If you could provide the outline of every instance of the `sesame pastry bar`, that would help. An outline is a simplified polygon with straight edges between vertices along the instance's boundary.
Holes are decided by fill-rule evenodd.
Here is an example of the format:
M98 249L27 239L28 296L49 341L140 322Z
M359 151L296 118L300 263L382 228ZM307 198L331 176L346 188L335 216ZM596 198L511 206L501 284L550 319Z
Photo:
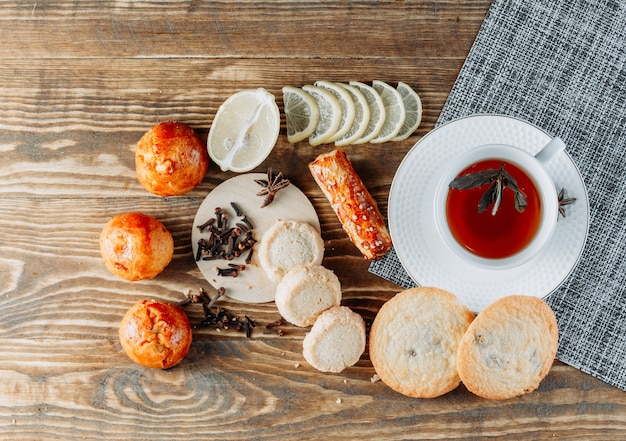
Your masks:
M391 237L376 203L355 171L350 161L342 150L335 150L320 155L308 166L315 180L331 204L349 238L357 247L367 260L379 259L388 252L391 247Z

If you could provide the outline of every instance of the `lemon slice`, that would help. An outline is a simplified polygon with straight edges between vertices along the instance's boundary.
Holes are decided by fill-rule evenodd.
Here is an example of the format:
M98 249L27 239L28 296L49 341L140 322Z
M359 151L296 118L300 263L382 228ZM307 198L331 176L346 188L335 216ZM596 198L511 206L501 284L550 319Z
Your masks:
M296 143L309 137L315 130L318 124L320 116L320 111L316 100L307 92L297 87L286 86L282 88L285 117L286 117L287 137L289 143Z
M262 163L275 146L280 128L280 112L273 95L263 88L242 90L229 97L218 109L210 130L207 141L207 147L210 157L223 171L246 172L251 170Z
M400 141L409 137L420 125L422 117L422 104L419 95L408 85L402 82L399 82L397 88L398 91L402 97L403 104L405 109L405 119L399 132L391 141Z
M315 81L315 86L325 89L332 93L338 100L341 106L341 110L342 112L340 125L335 134L328 139L328 142L333 142L342 137L349 131L353 124L356 111L354 102L350 94L342 87L334 83L327 81Z
M386 117L386 112L384 104L380 95L370 86L360 82L352 81L348 84L357 88L364 96L368 104L370 116L366 129L361 137L352 143L357 144L367 143L378 135L382 128Z
M402 97L396 89L383 81L378 80L374 80L371 85L381 97L385 107L386 115L383 126L379 134L369 142L376 143L381 143L389 141L396 136L402 127L404 122L406 113L404 107Z
M325 89L312 85L306 85L301 88L309 93L317 102L320 112L320 117L316 129L309 138L309 142L312 146L316 146L328 142L333 135L337 132L341 122L342 111L341 106L338 100L332 93Z
M347 91L351 96L355 105L355 115L353 124L347 133L342 137L336 140L335 141L335 146L340 147L352 144L353 143L363 136L370 120L370 110L366 98L360 90L353 86L347 84L339 83L340 86L347 90Z

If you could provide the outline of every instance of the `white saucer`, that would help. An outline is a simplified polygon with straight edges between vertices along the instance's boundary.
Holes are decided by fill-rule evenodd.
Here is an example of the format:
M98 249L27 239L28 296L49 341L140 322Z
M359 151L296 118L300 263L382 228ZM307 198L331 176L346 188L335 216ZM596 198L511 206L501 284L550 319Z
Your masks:
M209 233L201 233L197 227L215 216L215 208L219 207L230 216L230 226L241 221L234 211L231 201L237 205L253 226L253 237L258 243L253 247L255 251L264 233L278 220L295 220L309 223L320 233L320 223L313 205L302 191L292 184L279 191L273 201L265 207L260 207L265 198L255 195L262 189L254 180L267 180L267 175L258 173L249 173L236 176L225 181L212 190L201 204L194 219L191 236L193 254L195 258L198 248L198 242L201 237L208 239ZM223 260L201 260L195 261L203 275L214 288L224 287L226 296L247 303L261 303L274 301L276 283L270 280L260 266L257 259L258 253L253 252L251 264L247 264L245 270L241 271L236 278L217 275L217 268L227 268L229 263L244 264L247 253L231 261Z
M587 237L589 220L589 204L582 176L568 154L563 151L545 167L553 179L557 190L565 187L565 198L574 197L577 201L565 207L566 217L560 217L550 242L531 261L512 269L490 270L474 266L453 253L439 235L434 218L434 194L440 177L458 156L476 147L487 144L504 144L516 146L534 154L551 139L550 135L532 124L512 117L497 115L476 115L458 119L438 127L422 138L408 153L398 168L390 190L388 213L389 226L395 250L405 270L418 285L443 288L457 295L461 301L473 311L478 312L494 301L507 295L518 294L544 297L556 289L568 276L579 261Z

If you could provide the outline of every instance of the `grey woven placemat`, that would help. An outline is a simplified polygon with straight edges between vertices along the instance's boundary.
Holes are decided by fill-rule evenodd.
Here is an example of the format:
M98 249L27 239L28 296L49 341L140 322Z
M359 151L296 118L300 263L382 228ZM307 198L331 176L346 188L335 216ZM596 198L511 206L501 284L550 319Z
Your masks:
M442 124L458 117L479 113L499 113L522 118L565 140L570 154L583 175L590 199L590 232L580 263L560 288L547 298L558 317L560 336L557 359L626 391L626 184L626 25L626 2L605 0L494 0L437 123ZM371 272L405 287L415 286L392 251L382 260L370 265Z

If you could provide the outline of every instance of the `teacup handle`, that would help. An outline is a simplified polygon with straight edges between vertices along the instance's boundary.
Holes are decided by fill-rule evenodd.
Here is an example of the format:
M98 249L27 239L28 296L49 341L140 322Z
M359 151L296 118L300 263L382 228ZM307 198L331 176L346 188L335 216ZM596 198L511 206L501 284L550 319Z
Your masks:
M560 137L554 137L551 141L544 146L535 156L536 159L544 165L546 164L559 153L565 149L565 144Z

